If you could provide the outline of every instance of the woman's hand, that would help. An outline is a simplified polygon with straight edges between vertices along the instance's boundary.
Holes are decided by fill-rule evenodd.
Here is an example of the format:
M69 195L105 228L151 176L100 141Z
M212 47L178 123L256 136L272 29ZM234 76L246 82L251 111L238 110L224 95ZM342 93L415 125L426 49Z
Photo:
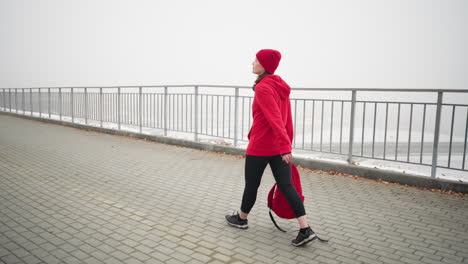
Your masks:
M281 155L282 158L284 162L286 162L288 165L289 163L290 162L292 158L292 154L290 153L286 154Z

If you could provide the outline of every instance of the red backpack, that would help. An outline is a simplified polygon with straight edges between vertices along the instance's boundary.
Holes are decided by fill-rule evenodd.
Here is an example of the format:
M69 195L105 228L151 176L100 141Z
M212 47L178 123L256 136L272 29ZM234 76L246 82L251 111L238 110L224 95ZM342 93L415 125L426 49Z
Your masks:
M275 221L271 211L275 212L276 215L281 218L290 219L296 218L295 214L285 197L277 187L276 182L272 187L268 195L268 206L270 209L269 214L272 221L277 228L285 233L286 231L280 228ZM300 176L297 167L290 161L291 173L291 183L298 193L302 201L304 201L304 197L302 193L302 190Z

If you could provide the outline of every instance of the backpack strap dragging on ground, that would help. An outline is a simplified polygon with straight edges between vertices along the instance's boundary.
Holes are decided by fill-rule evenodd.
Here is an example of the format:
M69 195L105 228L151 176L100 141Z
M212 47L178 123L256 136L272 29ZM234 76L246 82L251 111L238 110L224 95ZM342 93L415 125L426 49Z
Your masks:
M273 223L276 227L277 229L283 232L288 232L280 227L279 226L276 222L272 214L271 209L269 211L270 218Z
M316 235L316 237L320 242L324 242L325 243L329 241L324 239L323 239L319 237Z

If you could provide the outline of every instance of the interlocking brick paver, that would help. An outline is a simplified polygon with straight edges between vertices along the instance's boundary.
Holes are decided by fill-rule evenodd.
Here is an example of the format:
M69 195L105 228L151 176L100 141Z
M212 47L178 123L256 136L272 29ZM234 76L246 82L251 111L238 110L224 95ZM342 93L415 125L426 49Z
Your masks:
M170 255L163 252L156 251L150 254L150 256L154 259L161 261L168 261L166 260L170 259Z
M135 249L131 247L125 245L121 245L117 247L116 248L116 249L121 251L127 254L129 254L135 251Z
M208 256L214 253L214 251L210 249L208 249L204 247L198 247L194 249L194 251L198 252L207 256Z
M115 251L109 254L111 256L114 258L118 259L119 260L124 260L129 258L131 256L127 253L125 253L118 250Z
M335 260L343 263L352 264L358 264L362 262L355 260L357 257L358 256L352 256L348 257L338 256Z
M196 252L193 251L193 250L186 248L182 246L177 247L175 249L176 251L181 253L185 255L191 255Z
M436 260L424 257L421 260L416 262L417 261L405 262L407 263L414 264L412 263L417 263L434 264L438 264L443 263L439 260ZM403 257L402 260L405 260Z
M457 251L455 255L457 256L464 257L467 261L468 259L468 251L467 253L466 248L464 248L461 246L453 246L450 248L456 251Z
M102 263L109 264L123 264L125 263L120 260L110 257L111 258L109 258L103 261L105 262Z
M273 182L271 171L267 168L258 194L257 203L250 215L250 228L246 230L231 229L224 223L224 215L238 209L242 196L244 162L242 158L87 131L18 118L0 113L0 262L11 263L238 263L459 263L468 262L466 251L468 247L468 205L467 198L365 180L301 171L305 203L311 225L319 235L331 240L326 244L315 241L303 248L294 248L289 244L297 231L297 221L279 219L281 225L289 231L285 233L277 231L270 221L265 203L267 194Z
M340 263L341 262L337 259L333 259L328 257L322 256L318 256L315 260L321 263L325 263L330 264Z
M203 262L204 263L206 263L211 260L211 257L197 252L193 254L192 253L191 257Z
M464 259L463 257L459 257L452 255L441 252L438 252L437 255L439 255L443 257L442 262L447 263L461 263L465 260Z
M175 259L170 259L164 263L171 264L182 264L185 262Z
M0 247L0 257L1 257L11 254L11 252L5 248Z
M27 264L35 264L42 263L42 261L38 258L32 255L29 255L20 259L23 261ZM68 258L64 259L64 263L74 263L78 264L79 262L80 261L76 259L75 263L67 259L72 258L73 257L66 257Z
M144 261L149 259L150 257L150 256L141 252L137 251L132 253L131 252L130 256L139 260L140 261Z
M371 264L375 263L379 263L379 261L375 259L368 258L364 256L359 255L359 253L357 253L358 257L357 256L356 260L362 263ZM346 263L345 261L344 263Z
M56 256L49 255L43 258L40 259L42 260L46 263L55 264L57 264L61 262L61 260L55 257ZM87 263L86 261L85 259L85 263ZM95 261L94 263L96 263Z
M1 257L0 256L0 261L4 262L5 263L17 263L21 262L21 259L20 259L14 255L10 255L12 254L8 255L5 256Z
M187 262L185 263L188 264L203 264L208 262L203 262L193 258L192 258Z

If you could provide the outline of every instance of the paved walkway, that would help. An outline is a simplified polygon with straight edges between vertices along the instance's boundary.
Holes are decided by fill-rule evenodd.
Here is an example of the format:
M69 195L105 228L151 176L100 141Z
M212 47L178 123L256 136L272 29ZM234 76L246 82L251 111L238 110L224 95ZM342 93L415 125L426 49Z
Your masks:
M296 223L292 220L279 222L290 232L282 234L270 222L266 205L266 196L273 180L269 169L264 177L257 201L250 218L250 228L246 230L231 229L224 221L224 215L238 209L243 188L243 162L242 158L86 131L28 120L0 114L0 263L110 263L336 263L468 263L468 203L467 198L346 177L301 172L307 212L312 226L318 234L331 241L327 244L315 241L303 248L292 248L290 241L296 234Z

